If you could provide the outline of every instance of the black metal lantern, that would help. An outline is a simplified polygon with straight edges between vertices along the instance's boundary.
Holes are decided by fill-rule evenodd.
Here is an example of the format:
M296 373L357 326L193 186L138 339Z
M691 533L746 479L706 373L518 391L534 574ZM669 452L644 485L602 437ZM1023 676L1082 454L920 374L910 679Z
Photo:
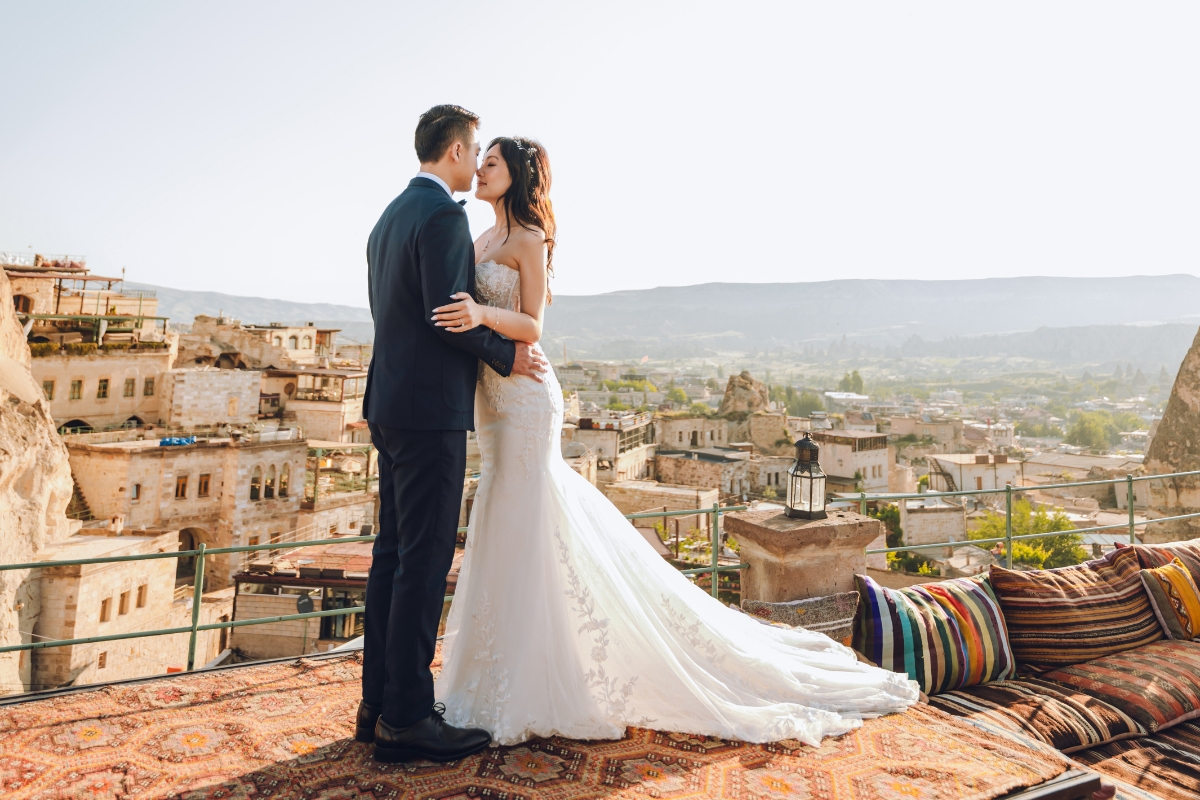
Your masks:
M818 461L819 447L807 432L796 444L796 461L788 468L788 480L785 512L788 517L804 519L823 519L827 516L824 509L826 497L826 478Z

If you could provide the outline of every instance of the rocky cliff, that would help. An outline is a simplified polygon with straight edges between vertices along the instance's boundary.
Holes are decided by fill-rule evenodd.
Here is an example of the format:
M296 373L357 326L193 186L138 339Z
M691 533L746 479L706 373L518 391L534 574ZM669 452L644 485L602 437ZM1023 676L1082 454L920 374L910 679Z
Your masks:
M1145 471L1151 475L1200 470L1200 333L1199 331L1180 367L1165 411L1152 440L1144 463ZM1149 517L1158 518L1200 512L1200 477L1188 477L1151 481ZM1200 518L1150 525L1144 541L1153 542L1175 541L1200 537Z
M730 376L718 413L722 415L745 415L757 411L769 409L769 398L767 388L762 382L754 379L748 371L743 371L738 375Z
M30 352L15 314L9 280L0 270L0 563L31 562L36 552L49 542L69 536L70 528L65 512L73 488L66 447L58 435L41 391L29 373ZM26 571L0 571L0 642L6 645L29 642L40 604L36 575ZM0 694L19 692L28 685L32 660L27 652L0 654Z

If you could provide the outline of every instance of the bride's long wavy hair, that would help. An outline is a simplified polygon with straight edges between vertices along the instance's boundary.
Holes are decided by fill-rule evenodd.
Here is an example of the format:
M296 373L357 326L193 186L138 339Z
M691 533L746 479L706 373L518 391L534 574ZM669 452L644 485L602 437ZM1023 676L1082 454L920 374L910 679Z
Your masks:
M512 182L509 188L502 197L508 230L514 221L527 230L544 232L547 251L547 277L553 276L553 255L555 246L556 224L549 193L551 185L551 171L545 148L537 141L522 137L497 137L489 143L487 151L498 144ZM547 303L551 302L551 292L547 283Z

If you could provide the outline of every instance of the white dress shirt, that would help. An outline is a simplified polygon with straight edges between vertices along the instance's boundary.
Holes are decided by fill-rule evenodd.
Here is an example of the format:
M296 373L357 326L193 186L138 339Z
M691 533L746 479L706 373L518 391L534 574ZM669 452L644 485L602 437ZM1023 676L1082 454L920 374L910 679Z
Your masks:
M416 177L433 181L444 189L451 198L453 198L453 192L445 181L435 174L424 172L423 171L417 173Z

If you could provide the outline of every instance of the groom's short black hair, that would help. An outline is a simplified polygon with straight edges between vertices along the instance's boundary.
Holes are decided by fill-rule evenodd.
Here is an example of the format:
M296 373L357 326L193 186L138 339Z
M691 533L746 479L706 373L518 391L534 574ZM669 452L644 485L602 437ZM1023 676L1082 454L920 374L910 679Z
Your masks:
M468 141L472 136L479 123L479 116L459 106L446 104L433 107L420 116L415 135L415 149L421 164L438 162L455 141Z

